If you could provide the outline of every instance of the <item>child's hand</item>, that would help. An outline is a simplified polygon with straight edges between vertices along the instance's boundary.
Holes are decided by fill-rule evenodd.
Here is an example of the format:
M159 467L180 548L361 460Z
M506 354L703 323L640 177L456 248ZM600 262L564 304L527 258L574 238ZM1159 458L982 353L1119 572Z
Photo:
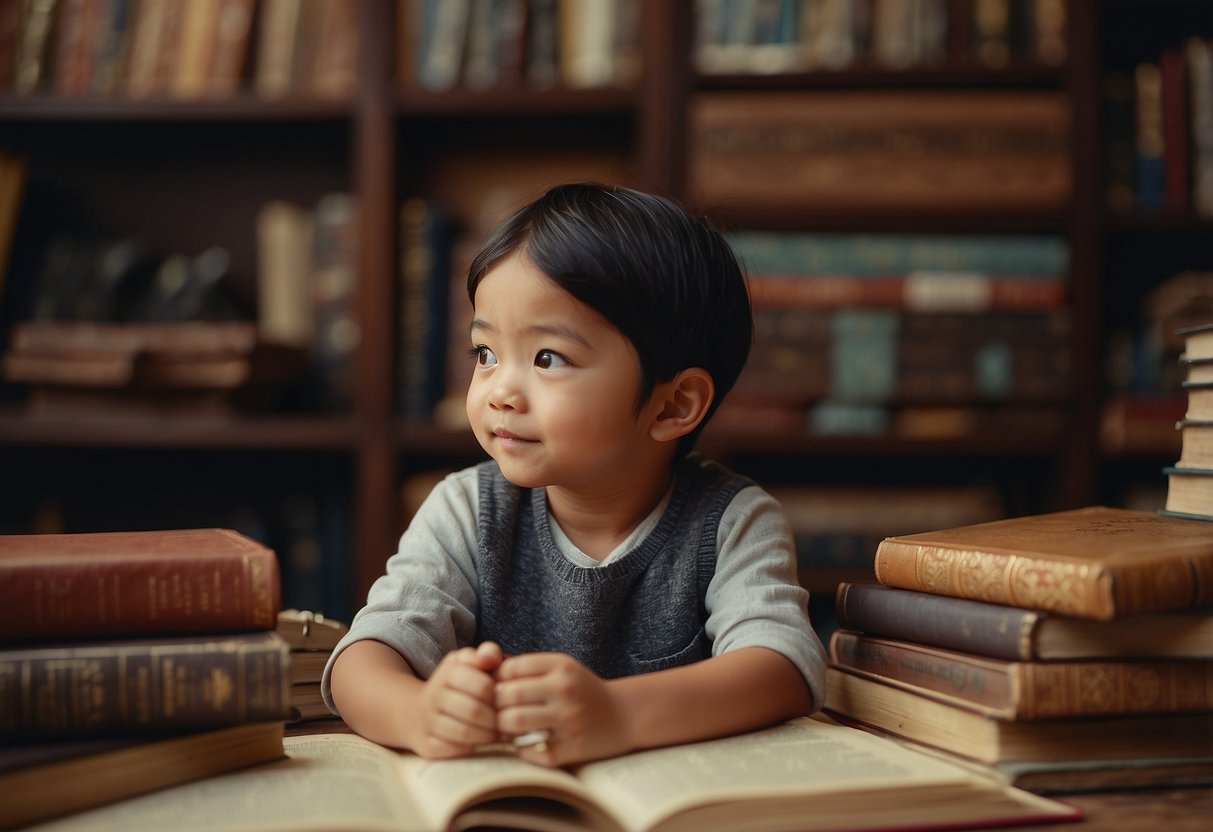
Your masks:
M485 642L475 648L463 648L445 656L425 683L421 699L422 736L413 749L421 756L432 759L460 757L470 755L480 746L497 740L495 693L495 674L502 662L502 651L494 642Z
M547 731L547 741L518 749L518 756L548 767L613 756L628 750L625 744L622 717L605 681L572 657L561 653L533 653L504 659L497 673L496 700L498 732L508 736L516 736L535 731Z

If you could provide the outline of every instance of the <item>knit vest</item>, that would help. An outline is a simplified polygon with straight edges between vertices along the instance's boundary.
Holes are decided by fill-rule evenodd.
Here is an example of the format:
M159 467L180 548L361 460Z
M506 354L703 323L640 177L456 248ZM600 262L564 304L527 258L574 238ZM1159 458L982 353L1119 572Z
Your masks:
M544 488L518 488L504 478L495 462L484 462L478 468L479 502L477 569L480 602L477 641L495 640L508 655L550 650L571 655L605 679L688 664L709 657L711 646L705 632L707 588L716 568L718 529L722 514L736 494L752 482L693 454L679 466L673 494L655 528L636 547L610 564L597 568L573 565L560 553L552 537Z

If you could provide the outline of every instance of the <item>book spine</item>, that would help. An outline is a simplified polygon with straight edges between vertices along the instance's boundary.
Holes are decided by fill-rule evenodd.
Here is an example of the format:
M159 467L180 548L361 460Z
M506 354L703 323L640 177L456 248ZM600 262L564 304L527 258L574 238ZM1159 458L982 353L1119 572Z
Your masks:
M144 734L176 729L200 729L282 719L289 713L289 646L273 632L248 636L117 641L66 646L55 645L0 652L0 740L45 739L107 734Z
M1206 218L1213 217L1213 41L1206 37L1193 36L1185 42L1185 53L1188 63L1190 122L1190 137L1192 180L1191 202L1195 215Z
M354 195L335 191L321 198L314 209L313 237L314 251L313 302L314 328L313 357L320 386L321 405L336 410L348 409L353 401L354 363L361 332L357 317L357 201Z
M1080 561L1057 560L1009 552L967 551L910 543L887 537L877 548L874 566L875 577L883 585L1024 608L1041 610L1097 620L1111 620L1115 615L1185 608L1213 600L1213 568L1206 563L1208 558L1176 559L1172 561L1122 565L1112 568Z
M32 0L23 4L19 38L15 48L13 88L19 95L31 94L49 85L49 68L52 58L53 32L58 10L59 0Z
M421 420L430 418L445 389L446 331L449 272L447 220L437 206L421 198L409 198L402 206L400 214L402 249L400 267L400 403L402 412L409 417Z
M1189 147L1190 123L1188 102L1189 98L1186 59L1181 47L1164 50L1159 59L1164 178L1163 189L1163 202L1166 213L1173 216L1186 216L1190 211L1190 172Z
M0 563L0 593L6 600L0 607L0 641L40 639L95 638L141 634L200 633L274 628L280 603L278 564L272 550L237 556L208 557L204 551L180 556L125 559L118 555L81 558L46 558L16 566Z
M1003 662L873 638L837 630L830 640L830 660L838 665L913 692L932 692L955 698L996 718L1007 720L1033 720L1077 716L1195 712L1208 710L1213 702L1213 662Z
M1157 63L1144 62L1136 66L1134 73L1135 94L1136 190L1136 206L1139 213L1148 216L1158 215L1163 211L1165 180L1164 157L1166 150L1164 143L1161 74Z
M1008 660L1026 660L1034 658L1034 634L1041 615L1033 611L875 585L841 584L836 593L836 615L840 627Z
M209 63L205 86L207 95L214 97L228 97L239 93L249 53L249 46L256 6L255 0L221 0L217 14L213 52Z
M308 91L320 96L330 98L340 98L352 95L356 82L358 8L356 3L329 3L322 8L315 40L315 51L313 72Z

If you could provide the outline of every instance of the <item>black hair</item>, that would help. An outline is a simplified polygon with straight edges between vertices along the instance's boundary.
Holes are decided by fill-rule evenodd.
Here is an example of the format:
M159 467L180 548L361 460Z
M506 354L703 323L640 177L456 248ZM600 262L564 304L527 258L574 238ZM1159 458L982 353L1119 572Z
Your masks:
M557 186L522 208L497 227L469 267L467 289L473 304L478 284L499 260L520 250L552 281L600 314L630 340L639 355L641 380L637 408L643 405L658 383L670 380L683 369L698 366L712 375L715 396L700 426L680 442L677 456L685 455L736 380L748 356L753 336L753 320L745 279L737 259L722 235L705 220L691 215L666 198L621 187L587 182Z

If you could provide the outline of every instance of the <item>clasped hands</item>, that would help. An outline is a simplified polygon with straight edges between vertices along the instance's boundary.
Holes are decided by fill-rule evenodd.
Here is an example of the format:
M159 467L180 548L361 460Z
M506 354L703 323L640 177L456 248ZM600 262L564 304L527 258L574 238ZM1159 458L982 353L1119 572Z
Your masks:
M466 757L484 748L535 732L546 732L546 741L517 747L517 756L539 765L556 766L611 756L629 751L622 711L612 697L608 683L567 653L533 653L507 657L495 642L485 642L476 647L463 648L446 655L428 679L421 699L424 736L416 753L431 759Z

